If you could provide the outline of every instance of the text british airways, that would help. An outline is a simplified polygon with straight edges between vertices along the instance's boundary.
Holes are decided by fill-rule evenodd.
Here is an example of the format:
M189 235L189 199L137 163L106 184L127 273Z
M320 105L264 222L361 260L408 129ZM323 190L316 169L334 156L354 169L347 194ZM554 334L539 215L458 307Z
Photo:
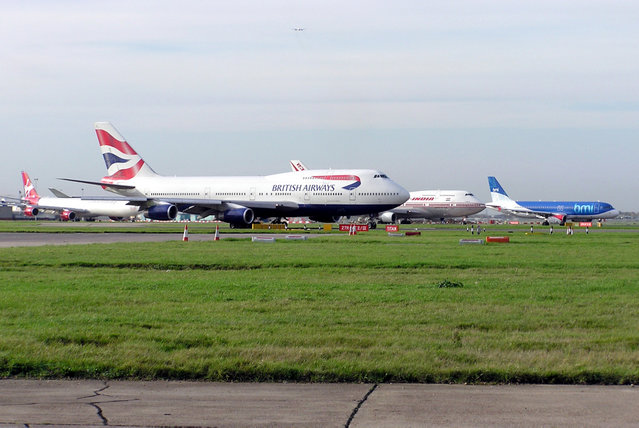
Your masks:
M307 192L316 192L320 191L327 192L331 192L335 191L335 185L331 184L325 184L321 185L313 184L301 185L303 184L275 184L272 188L272 192L298 192L302 191Z

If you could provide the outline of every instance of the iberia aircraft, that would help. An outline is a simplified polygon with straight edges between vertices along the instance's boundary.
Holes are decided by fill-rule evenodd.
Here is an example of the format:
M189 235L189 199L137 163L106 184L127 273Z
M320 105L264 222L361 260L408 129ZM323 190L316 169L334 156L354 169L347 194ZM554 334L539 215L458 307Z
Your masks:
M59 197L41 197L37 192L27 173L23 171L21 172L24 190L24 196L20 205L24 205L23 212L26 216L36 216L42 211L56 212L60 214L60 219L64 221L73 220L79 217L86 218L94 218L100 216L107 216L113 219L121 219L136 216L139 212L139 207L126 204L129 201L97 200L84 200L79 197L70 197L54 189L50 189Z
M148 218L160 220L169 220L175 218L178 211L205 217L211 215L236 227L248 226L257 218L308 217L315 221L336 222L341 216L360 215L374 216L401 204L408 199L409 193L380 171L364 169L350 170L308 170L264 176L227 176L171 177L157 174L109 122L97 122L95 127L102 155L106 164L108 174L98 182L70 179L65 180L98 185L123 197L146 210Z

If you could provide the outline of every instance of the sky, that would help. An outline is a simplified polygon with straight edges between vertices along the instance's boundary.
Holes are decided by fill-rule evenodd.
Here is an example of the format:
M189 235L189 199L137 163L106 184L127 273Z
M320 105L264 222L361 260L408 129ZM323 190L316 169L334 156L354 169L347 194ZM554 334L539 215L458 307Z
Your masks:
M47 188L54 187L71 194L103 194L101 189L57 180L61 177L97 180L107 173L92 124L109 120L154 170L163 175L264 175L289 171L289 159L300 159L310 168L378 168L409 190L468 189L485 202L490 199L486 176L495 175L512 198L527 200L603 200L623 211L639 211L639 138L639 2L606 0L464 1L336 1L332 0L212 1L28 1L0 3L0 147L2 155L0 195L17 196L21 187L20 170L27 170L41 194L51 196Z

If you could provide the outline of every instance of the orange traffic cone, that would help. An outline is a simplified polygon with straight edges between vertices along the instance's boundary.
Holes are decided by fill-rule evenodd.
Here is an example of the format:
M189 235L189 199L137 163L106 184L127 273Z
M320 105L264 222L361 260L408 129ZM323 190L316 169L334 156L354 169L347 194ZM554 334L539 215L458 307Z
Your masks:
M183 241L187 241L189 240L188 235L188 225L185 224L185 226L183 234Z
M219 233L219 225L216 225L215 235L214 237L214 241L218 241L220 240Z

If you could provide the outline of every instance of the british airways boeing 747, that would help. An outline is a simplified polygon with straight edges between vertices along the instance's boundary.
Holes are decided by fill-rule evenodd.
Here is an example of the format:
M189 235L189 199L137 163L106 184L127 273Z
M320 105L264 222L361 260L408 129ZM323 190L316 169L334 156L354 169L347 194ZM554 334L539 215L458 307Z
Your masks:
M304 216L316 221L331 222L337 221L341 216L364 215L373 216L402 204L409 198L409 193L380 171L367 169L347 170L308 170L264 176L253 176L171 177L158 175L127 142L109 122L97 122L95 128L108 174L99 181L90 181L70 179L64 180L100 185L105 189L118 194L145 210L150 219L167 220L175 218L178 211L188 213L197 214L201 217L212 215L237 227L248 226L257 218Z
M594 219L610 219L618 216L619 212L609 203L597 201L515 201L510 198L495 177L491 176L488 179L492 201L486 204L487 207L512 214L521 217L531 217L545 219L547 223L549 219L555 218L563 225L567 220L586 221L591 221Z

